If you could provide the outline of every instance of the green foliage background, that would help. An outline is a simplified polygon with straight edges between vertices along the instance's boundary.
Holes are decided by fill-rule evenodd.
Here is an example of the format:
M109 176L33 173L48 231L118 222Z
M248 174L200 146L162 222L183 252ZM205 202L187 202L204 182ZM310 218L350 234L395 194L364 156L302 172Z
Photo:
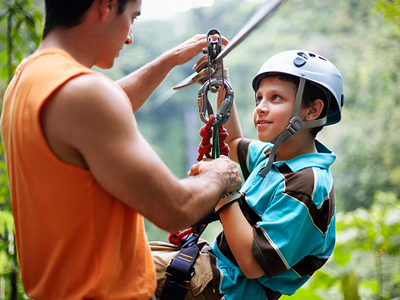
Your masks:
M399 126L400 104L399 68L400 64L400 2L387 0L337 0L333 1L303 0L286 0L274 15L261 25L245 41L226 57L224 63L228 67L244 132L247 137L255 138L252 122L253 101L252 78L264 61L275 53L289 49L304 49L316 52L330 59L340 70L344 79L345 104L342 122L324 129L317 137L337 153L338 158L332 168L334 174L338 216L338 239L334 254L326 266L316 273L306 286L297 292L291 299L345 299L400 299L400 156ZM195 9L157 20L140 20L134 24L134 43L124 49L112 70L101 71L116 80L197 33L204 33L215 27L230 40L263 3L257 0L218 0L210 7ZM191 68L196 58L191 63L175 68L136 115L142 133L178 178L184 177L190 165L195 163L199 140L198 130L201 126L196 101L198 86L191 87L177 93L167 100L166 96L174 85L193 73ZM33 52L40 41L43 11L42 0L2 0L0 4L0 94L1 98L17 64L27 55ZM1 155L0 166L0 299L21 299L25 297L19 280L13 233L14 229L4 161ZM150 240L166 240L169 235L147 222L146 229ZM212 224L203 236L210 241L221 229L220 224Z

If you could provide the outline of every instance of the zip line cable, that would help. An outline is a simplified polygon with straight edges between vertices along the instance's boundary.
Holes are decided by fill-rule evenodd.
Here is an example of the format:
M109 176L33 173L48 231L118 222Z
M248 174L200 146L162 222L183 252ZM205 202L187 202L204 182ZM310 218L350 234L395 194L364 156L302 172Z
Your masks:
M221 51L215 59L213 63L217 63L225 57L245 39L249 36L251 32L257 28L261 23L277 9L284 0L271 0L267 1L239 31L232 39L230 43ZM152 113L156 110L176 94L180 90L172 88L154 100L154 105L146 114ZM197 74L193 73L176 85L179 86L187 82Z

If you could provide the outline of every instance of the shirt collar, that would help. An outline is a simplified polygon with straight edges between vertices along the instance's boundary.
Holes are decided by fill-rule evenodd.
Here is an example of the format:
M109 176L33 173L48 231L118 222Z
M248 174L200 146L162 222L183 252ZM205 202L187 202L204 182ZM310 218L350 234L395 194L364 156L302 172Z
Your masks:
M315 145L318 153L309 153L298 156L290 160L286 161L280 161L274 162L274 165L278 167L284 164L286 164L293 172L297 172L303 169L311 167L315 167L324 169L328 169L332 165L336 158L334 152L317 140L315 140Z

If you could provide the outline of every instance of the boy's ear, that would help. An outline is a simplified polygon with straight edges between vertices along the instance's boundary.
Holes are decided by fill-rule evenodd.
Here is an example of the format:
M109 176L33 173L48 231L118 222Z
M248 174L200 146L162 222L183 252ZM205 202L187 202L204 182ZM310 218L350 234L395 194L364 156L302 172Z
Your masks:
M308 107L308 111L306 115L306 121L312 121L318 119L322 112L324 107L324 103L321 99L317 99Z

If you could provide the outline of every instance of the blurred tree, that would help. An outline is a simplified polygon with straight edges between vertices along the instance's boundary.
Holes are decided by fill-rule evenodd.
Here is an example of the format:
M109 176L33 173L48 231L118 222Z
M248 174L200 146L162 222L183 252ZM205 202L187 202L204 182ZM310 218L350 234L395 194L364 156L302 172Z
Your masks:
M25 56L31 54L39 44L41 35L41 26L42 16L40 10L34 7L32 1L28 0L3 0L0 4L0 99L1 97L0 105L1 107L5 88L12 78L16 67ZM19 275L17 257L15 245L14 228L8 184L4 159L3 147L1 145L0 150L0 277L2 284L0 287L0 294L5 295L9 295L9 299L24 299L23 287L19 280Z
M395 25L397 28L397 34L400 35L400 3L399 1L387 0L379 0L374 3L374 5L375 6L377 14L379 12L383 14L384 18Z
M33 2L30 0L3 0L0 4L0 43L6 47L0 49L0 74L1 82L9 82L13 75L15 68L27 53L32 53L36 48L40 41L41 35L41 26L42 16L40 10L33 7ZM1 90L4 90L5 86L0 86Z

